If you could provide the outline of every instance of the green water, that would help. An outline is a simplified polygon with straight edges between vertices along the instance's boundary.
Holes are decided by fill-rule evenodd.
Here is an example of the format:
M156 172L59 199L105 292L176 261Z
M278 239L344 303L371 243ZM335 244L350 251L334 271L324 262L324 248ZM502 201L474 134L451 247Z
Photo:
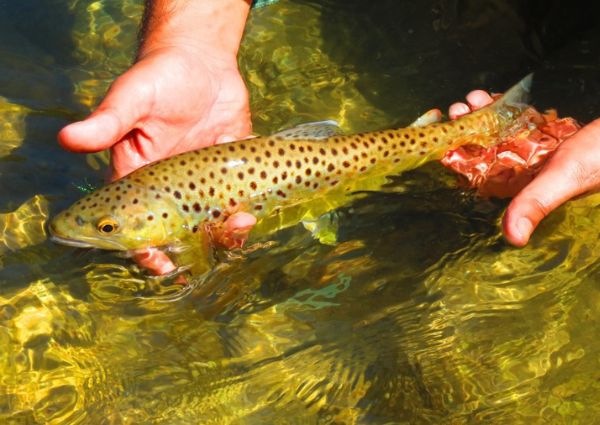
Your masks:
M242 256L229 255L189 293L144 276L127 260L106 252L76 250L47 242L44 226L49 216L81 196L80 186L102 184L105 157L101 155L80 156L63 152L55 142L55 132L68 122L85 115L97 103L113 78L127 67L133 54L142 1L31 0L1 3L0 19L0 423L19 424L354 424L505 424L520 423L593 424L600 415L600 266L597 260L600 197L589 197L567 204L544 222L526 249L514 249L504 243L498 230L504 203L479 199L457 187L452 177L434 164L394 179L387 193L369 194L340 211L339 243L333 247L319 244L300 226L273 235L272 242ZM430 107L447 105L475 86L503 91L531 69L537 69L534 101L585 121L598 115L598 30L585 29L575 37L565 39L578 16L550 14L536 22L535 31L526 30L528 17L516 1L345 2L284 1L252 12L239 60L251 93L255 132L264 134L310 120L335 119L349 132L375 129L408 122Z

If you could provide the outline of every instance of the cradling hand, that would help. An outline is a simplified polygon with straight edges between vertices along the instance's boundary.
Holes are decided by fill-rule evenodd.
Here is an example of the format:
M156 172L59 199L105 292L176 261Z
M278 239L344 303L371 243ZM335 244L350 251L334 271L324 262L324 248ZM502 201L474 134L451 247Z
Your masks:
M552 156L544 165L538 175L517 194L510 203L503 218L503 232L508 242L516 246L525 246L541 220L565 202L577 196L600 189L600 118L584 127L560 144ZM453 119L485 106L492 102L492 98L485 92L478 90L467 95L467 103L456 103L450 107L449 115Z

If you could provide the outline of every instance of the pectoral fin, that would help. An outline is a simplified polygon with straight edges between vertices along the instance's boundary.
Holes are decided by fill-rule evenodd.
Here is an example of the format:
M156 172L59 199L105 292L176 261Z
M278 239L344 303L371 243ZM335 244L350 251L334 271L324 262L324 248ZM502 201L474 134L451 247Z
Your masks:
M315 220L304 220L302 223L306 229L310 231L315 239L325 245L335 245L337 242L337 237L339 226L339 219L338 215L334 210L321 216Z

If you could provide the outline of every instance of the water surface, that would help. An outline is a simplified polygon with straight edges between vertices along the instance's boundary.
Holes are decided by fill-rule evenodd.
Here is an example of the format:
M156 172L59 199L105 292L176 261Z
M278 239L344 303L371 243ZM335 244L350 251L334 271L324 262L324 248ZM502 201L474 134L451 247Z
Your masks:
M600 224L599 197L590 197L567 204L543 223L526 249L513 249L503 241L498 227L505 202L479 199L456 185L455 179L434 163L394 179L385 193L364 194L339 212L339 243L330 247L316 242L301 225L272 235L272 243L241 256L223 257L221 264L189 293L173 298L177 289L144 276L127 260L106 252L77 250L48 243L44 228L49 216L82 195L81 187L101 185L106 159L103 155L78 156L61 151L55 142L56 130L91 111L114 77L130 65L142 1L32 1L4 2L0 14L0 404L0 422L20 424L125 423L346 424L593 423L600 414L599 271L597 229ZM336 119L348 133L408 123L430 107L447 105L475 86L501 91L532 69L537 70L534 101L586 121L598 115L599 32L574 12L564 13L556 26L557 11L521 8L521 2L284 1L252 12L239 60L251 93L255 132L265 134L306 121ZM574 32L572 22L582 22L580 32Z

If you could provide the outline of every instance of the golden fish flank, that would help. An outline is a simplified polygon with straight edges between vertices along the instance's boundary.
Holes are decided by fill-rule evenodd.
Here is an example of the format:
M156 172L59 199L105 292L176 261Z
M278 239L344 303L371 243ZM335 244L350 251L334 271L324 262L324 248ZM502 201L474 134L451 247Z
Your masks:
M386 180L386 176L397 174L431 160L441 158L446 151L458 145L475 141L482 144L495 142L500 134L514 126L526 107L523 103L531 81L529 76L490 106L451 122L358 134L349 136L335 135L322 140L315 140L303 135L308 126L301 126L297 134L285 132L286 136L276 135L220 145L186 153L148 165L89 195L55 217L49 229L55 240L71 245L126 250L171 244L201 229L204 223L218 223L234 212L245 211L257 216L258 222L252 234L294 224L303 219L313 219L348 202L350 192L378 189Z

